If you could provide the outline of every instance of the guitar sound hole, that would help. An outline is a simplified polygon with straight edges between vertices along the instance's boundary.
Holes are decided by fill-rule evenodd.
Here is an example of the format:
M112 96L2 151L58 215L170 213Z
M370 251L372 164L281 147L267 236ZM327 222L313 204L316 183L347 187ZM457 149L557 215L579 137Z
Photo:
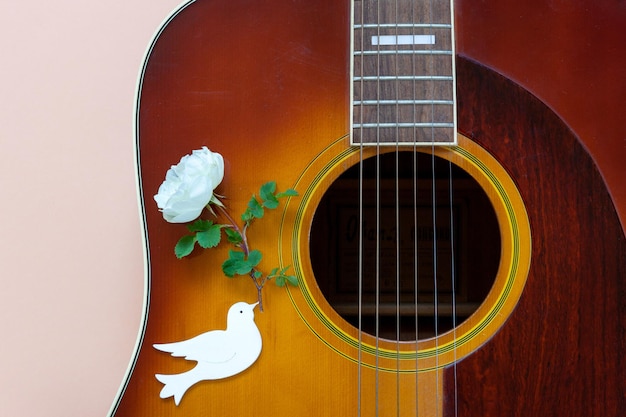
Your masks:
M310 256L315 277L322 293L335 311L349 323L371 335L390 340L421 340L445 333L468 318L485 299L495 280L500 260L500 235L495 212L484 190L469 174L442 158L419 152L415 162L414 152L388 153L363 161L363 210L359 210L359 164L345 171L329 188L322 198L313 218L310 236ZM359 298L359 286L363 294Z

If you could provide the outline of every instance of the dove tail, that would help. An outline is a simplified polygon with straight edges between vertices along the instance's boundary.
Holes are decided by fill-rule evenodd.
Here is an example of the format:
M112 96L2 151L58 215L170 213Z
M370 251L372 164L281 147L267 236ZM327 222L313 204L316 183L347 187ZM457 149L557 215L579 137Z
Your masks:
M164 385L160 393L160 398L168 398L173 396L176 406L178 406L185 392L194 384L199 381L190 377L189 372L186 373L170 375L156 374L155 376L157 380L164 384Z

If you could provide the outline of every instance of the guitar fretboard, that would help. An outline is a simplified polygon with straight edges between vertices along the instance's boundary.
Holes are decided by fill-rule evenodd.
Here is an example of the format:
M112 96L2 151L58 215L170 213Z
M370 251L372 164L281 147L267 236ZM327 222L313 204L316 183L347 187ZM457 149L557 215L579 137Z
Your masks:
M448 0L366 0L354 2L353 14L352 143L357 144L452 144L456 142L456 118L454 64L454 46L452 16L452 2Z

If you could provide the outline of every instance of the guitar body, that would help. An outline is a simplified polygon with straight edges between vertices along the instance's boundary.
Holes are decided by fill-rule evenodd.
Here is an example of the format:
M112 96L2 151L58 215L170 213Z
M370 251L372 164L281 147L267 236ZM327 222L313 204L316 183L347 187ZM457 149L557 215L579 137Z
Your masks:
M112 416L205 416L297 416L312 412L320 416L356 416L358 367L311 328L298 312L288 291L270 284L263 291L264 312L256 312L255 320L263 339L263 351L254 366L229 379L200 382L189 389L180 404L159 397L162 385L153 375L181 373L194 365L154 349L153 344L183 340L212 329L224 329L228 307L236 301L256 302L255 287L244 277L228 279L220 271L227 249L199 251L182 260L175 259L173 247L187 229L164 221L153 200L167 169L184 155L205 146L225 156L225 179L217 190L233 213L242 213L250 197L266 181L275 180L281 189L294 186L314 160L328 165L338 154L326 151L332 144L349 149L350 79L350 4L334 0L304 1L199 0L182 6L163 27L149 50L139 90L137 108L137 153L147 256L146 313L136 356ZM563 122L534 96L478 63L457 58L458 131L487 150L503 166L518 187L530 223L533 239L530 270L517 309L489 341L455 365L419 377L419 384L429 386L419 404L436 401L438 414L469 416L528 416L535 415L616 416L626 408L626 302L626 241L607 190L591 158ZM249 239L263 252L267 269L284 262L279 247L289 240L280 234L299 203L269 213L250 230ZM416 392L415 377L409 372L398 377L390 372L378 376L380 386L395 386L397 381L409 383L401 398ZM383 391L379 403L381 415L396 414L397 401ZM364 387L363 415L374 415L374 391ZM362 374L363 386L371 387L377 376L369 368Z

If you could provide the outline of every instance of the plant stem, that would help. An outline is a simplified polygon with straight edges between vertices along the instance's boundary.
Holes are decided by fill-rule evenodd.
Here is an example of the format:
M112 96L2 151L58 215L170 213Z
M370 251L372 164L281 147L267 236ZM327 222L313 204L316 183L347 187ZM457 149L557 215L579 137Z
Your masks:
M228 221L233 228L239 233L242 238L241 248L248 257L249 251L245 227L243 231L242 230L230 215L226 208L222 206L217 206L219 210L222 214Z
M249 248L246 234L247 230L247 222L242 231L242 229L239 226L230 215L226 208L220 205L216 205L218 209L222 214L226 218L230 224L241 237L243 242L239 245L246 256L249 256ZM262 277L260 282L255 276L256 269L254 267L249 275L253 282L257 290L257 296L259 304L259 311L263 313L262 287L263 288L265 281Z
M264 311L263 307L262 290L262 286L257 286L257 294L259 305L259 311L262 312Z

